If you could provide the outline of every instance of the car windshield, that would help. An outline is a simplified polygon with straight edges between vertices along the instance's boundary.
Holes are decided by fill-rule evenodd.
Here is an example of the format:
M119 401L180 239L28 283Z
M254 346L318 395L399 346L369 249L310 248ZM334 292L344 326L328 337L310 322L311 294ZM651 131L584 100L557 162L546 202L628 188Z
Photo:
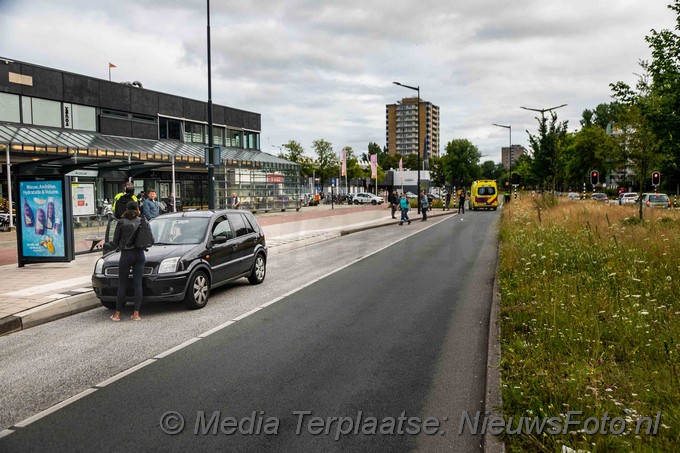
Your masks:
M197 244L203 241L210 218L200 218L170 217L160 216L150 223L156 244Z

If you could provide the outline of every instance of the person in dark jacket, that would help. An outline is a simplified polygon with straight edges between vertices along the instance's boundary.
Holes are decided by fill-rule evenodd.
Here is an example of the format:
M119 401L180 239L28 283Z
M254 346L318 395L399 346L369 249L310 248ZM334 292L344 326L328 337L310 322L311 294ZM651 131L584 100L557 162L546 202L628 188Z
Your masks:
M112 208L116 219L121 219L126 210L127 204L131 201L137 202L138 200L134 193L134 185L130 181L125 184L124 192L119 193L115 196Z
M388 201L390 205L391 211L391 215L392 219L396 219L396 216L395 216L399 201L396 190L393 190L388 196Z
M145 261L144 250L135 248L134 243L134 235L141 222L138 204L134 201L129 201L126 206L126 209L121 218L117 223L112 244L116 249L120 251L119 264L119 281L117 295L116 310L110 319L114 321L120 321L121 311L125 304L125 298L129 280L130 271L132 268L132 278L134 289L134 308L132 320L137 321L141 320L139 315L142 299L142 280Z

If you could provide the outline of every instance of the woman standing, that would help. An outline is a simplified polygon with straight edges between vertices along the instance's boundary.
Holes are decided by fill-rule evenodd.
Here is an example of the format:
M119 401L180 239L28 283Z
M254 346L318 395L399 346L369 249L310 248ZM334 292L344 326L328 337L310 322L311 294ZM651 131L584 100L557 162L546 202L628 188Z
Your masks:
M117 250L120 250L119 266L119 282L117 296L116 310L110 319L114 321L120 321L121 311L125 304L125 299L129 278L131 268L134 291L134 308L132 320L137 321L141 320L139 314L142 298L142 283L143 271L145 260L144 250L135 248L134 243L134 236L141 223L139 208L137 202L131 201L126 204L126 210L117 224L116 227L112 244Z

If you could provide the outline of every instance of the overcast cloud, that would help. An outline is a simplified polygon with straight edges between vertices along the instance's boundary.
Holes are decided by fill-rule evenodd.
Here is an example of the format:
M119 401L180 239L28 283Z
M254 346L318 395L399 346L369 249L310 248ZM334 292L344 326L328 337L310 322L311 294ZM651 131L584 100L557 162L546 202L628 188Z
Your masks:
M518 107L543 108L569 104L557 111L559 120L569 120L569 131L577 130L583 110L611 100L609 84L620 80L634 84L641 59L648 59L650 53L644 38L653 29L674 29L675 18L667 6L671 0L515 0L477 0L473 2L430 0L212 0L211 5L212 91L215 103L262 114L261 150L277 155L277 146L296 139L313 156L312 141L322 138L332 143L336 151L348 145L361 154L370 142L385 146L385 106L416 93L392 84L393 80L421 88L421 98L440 106L441 152L451 139L470 139L488 159L500 161L500 147L508 145L508 131L491 123L512 124L513 143L528 147L527 131L536 133L535 115ZM206 26L206 0L0 0L0 56L106 79L109 61L117 66L112 71L113 81L141 81L145 88L207 101Z

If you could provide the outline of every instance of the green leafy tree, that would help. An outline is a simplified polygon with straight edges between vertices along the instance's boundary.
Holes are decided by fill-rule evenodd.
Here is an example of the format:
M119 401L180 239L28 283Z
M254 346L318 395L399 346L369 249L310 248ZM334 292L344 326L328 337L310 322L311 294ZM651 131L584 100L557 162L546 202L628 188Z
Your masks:
M640 108L636 105L629 105L619 117L616 137L621 149L622 155L624 160L632 164L640 185L640 196L644 189L645 183L652 170L652 167L658 165L664 157L658 152L662 142L656 138L656 136L642 112ZM639 217L642 219L642 203L640 203Z
M562 145L566 136L567 122L557 123L557 114L554 112L550 112L550 120L543 114L540 118L536 118L539 124L538 131L538 135L533 135L528 132L530 145L533 152L533 173L539 180L539 184L544 190L549 187L554 191L557 184L560 173L563 169L561 165L562 151Z
M283 158L292 162L301 163L304 153L304 149L300 143L294 140L288 140L290 141L282 146L282 151L279 156ZM287 151L283 151L284 148Z
M499 183L504 172L502 164L498 163L498 164L491 160L487 160L482 163L480 171L481 175L481 178L488 179L497 180Z
M455 139L446 144L445 154L441 158L442 172L446 180L450 182L452 186L455 185L459 186L469 184L474 180L479 178L480 172L479 162L481 157L481 153L476 146L466 139ZM454 183L458 180L458 184Z
M593 126L597 126L606 131L612 125L615 123L618 116L622 110L622 105L616 101L611 103L601 103L594 110L585 109L582 114L582 118L580 122L582 128Z
M619 152L619 148L611 136L606 133L605 129L597 125L592 124L585 127L571 136L565 152L566 156L566 183L573 188L579 189L582 183L586 181L591 170L597 170L602 174L607 174L625 163Z
M331 143L322 139L320 139L313 141L312 146L317 155L316 163L317 167L316 175L320 178L321 187L325 187L325 182L330 180L330 178L337 175L338 156L334 152Z

